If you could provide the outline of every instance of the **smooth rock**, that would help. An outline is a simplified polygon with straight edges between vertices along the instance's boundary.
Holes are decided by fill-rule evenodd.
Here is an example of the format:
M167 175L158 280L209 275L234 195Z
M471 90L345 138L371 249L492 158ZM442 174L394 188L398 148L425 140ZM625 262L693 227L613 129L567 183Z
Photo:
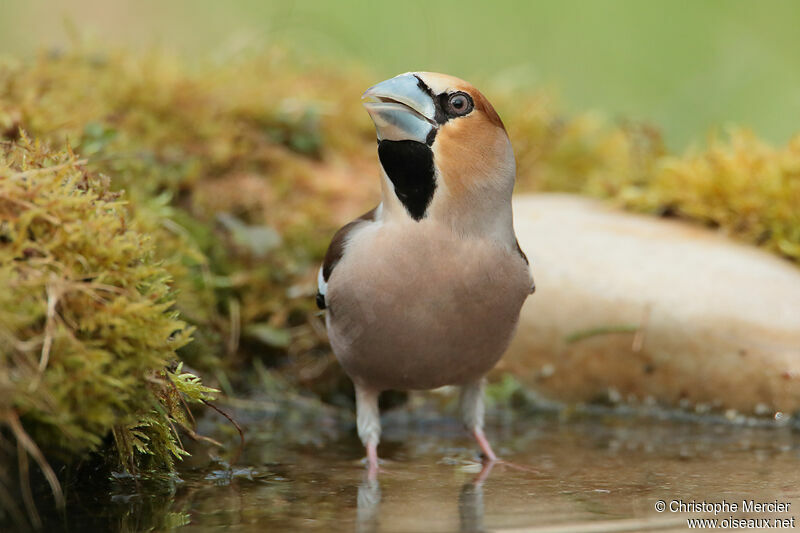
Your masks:
M517 195L514 202L515 224L520 245L530 259L537 289L523 307L518 332L497 370L512 372L521 382L549 398L566 402L627 401L682 407L702 412L734 409L746 414L794 413L800 410L800 267L753 247L732 241L715 232L686 223L621 212L601 202L564 194Z

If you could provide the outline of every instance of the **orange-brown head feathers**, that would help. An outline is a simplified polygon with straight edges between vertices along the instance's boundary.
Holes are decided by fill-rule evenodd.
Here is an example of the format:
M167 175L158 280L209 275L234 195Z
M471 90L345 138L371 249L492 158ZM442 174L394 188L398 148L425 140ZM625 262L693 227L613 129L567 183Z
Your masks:
M451 194L460 195L471 189L480 189L506 177L509 171L508 166L514 164L509 142L502 120L486 97L468 82L451 76L435 73L415 73L439 99L442 107L446 109L449 100L463 94L469 98L471 110L462 116L449 116L440 126L432 148L436 165Z
M477 227L495 224L496 215L502 213L503 225L510 224L510 198L514 183L515 163L509 140L500 117L483 94L467 82L451 76L426 72L405 73L367 89L362 99L376 126L381 164L390 183L384 189L391 190L410 216L417 221L430 217L445 221L471 234Z
M489 101L482 93L469 83L461 79L444 74L428 72L418 72L413 74L425 83L434 94L440 95L445 93L450 94L461 91L469 94L474 102L475 110L495 126L505 130L503 123L499 116Z

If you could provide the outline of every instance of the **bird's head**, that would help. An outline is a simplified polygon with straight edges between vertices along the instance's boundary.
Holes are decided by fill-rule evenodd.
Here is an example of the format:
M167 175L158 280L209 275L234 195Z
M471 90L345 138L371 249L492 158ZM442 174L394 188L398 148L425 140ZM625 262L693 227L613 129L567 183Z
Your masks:
M376 127L380 161L389 183L384 183L384 204L400 203L411 218L418 221L429 217L447 221L467 232L494 224L497 217L510 220L510 201L515 175L515 163L512 149L502 121L488 100L470 84L458 78L437 73L415 72L400 75L373 86L364 93L362 100Z

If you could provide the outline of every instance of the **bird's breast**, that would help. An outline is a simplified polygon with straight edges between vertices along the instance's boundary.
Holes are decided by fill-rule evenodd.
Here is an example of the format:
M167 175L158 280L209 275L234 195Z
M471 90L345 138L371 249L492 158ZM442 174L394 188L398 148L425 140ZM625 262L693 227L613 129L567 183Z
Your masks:
M513 334L522 304L530 291L530 275L526 264L516 251L487 239L458 237L433 223L424 222L393 226L378 223L366 225L349 240L346 252L328 282L328 331L333 349L348 374L357 382L380 389L425 389L471 381L484 375L499 359Z

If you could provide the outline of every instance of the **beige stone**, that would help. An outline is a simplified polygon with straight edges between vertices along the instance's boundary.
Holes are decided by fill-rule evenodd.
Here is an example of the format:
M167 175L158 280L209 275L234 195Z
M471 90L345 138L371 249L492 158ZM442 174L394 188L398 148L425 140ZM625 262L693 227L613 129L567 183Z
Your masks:
M611 398L701 409L735 409L745 414L800 411L800 267L750 246L734 242L715 232L680 222L621 212L600 202L563 194L517 195L514 206L515 225L521 247L531 260L537 291L524 305L516 337L498 368L513 373L524 383L550 398L571 403Z

